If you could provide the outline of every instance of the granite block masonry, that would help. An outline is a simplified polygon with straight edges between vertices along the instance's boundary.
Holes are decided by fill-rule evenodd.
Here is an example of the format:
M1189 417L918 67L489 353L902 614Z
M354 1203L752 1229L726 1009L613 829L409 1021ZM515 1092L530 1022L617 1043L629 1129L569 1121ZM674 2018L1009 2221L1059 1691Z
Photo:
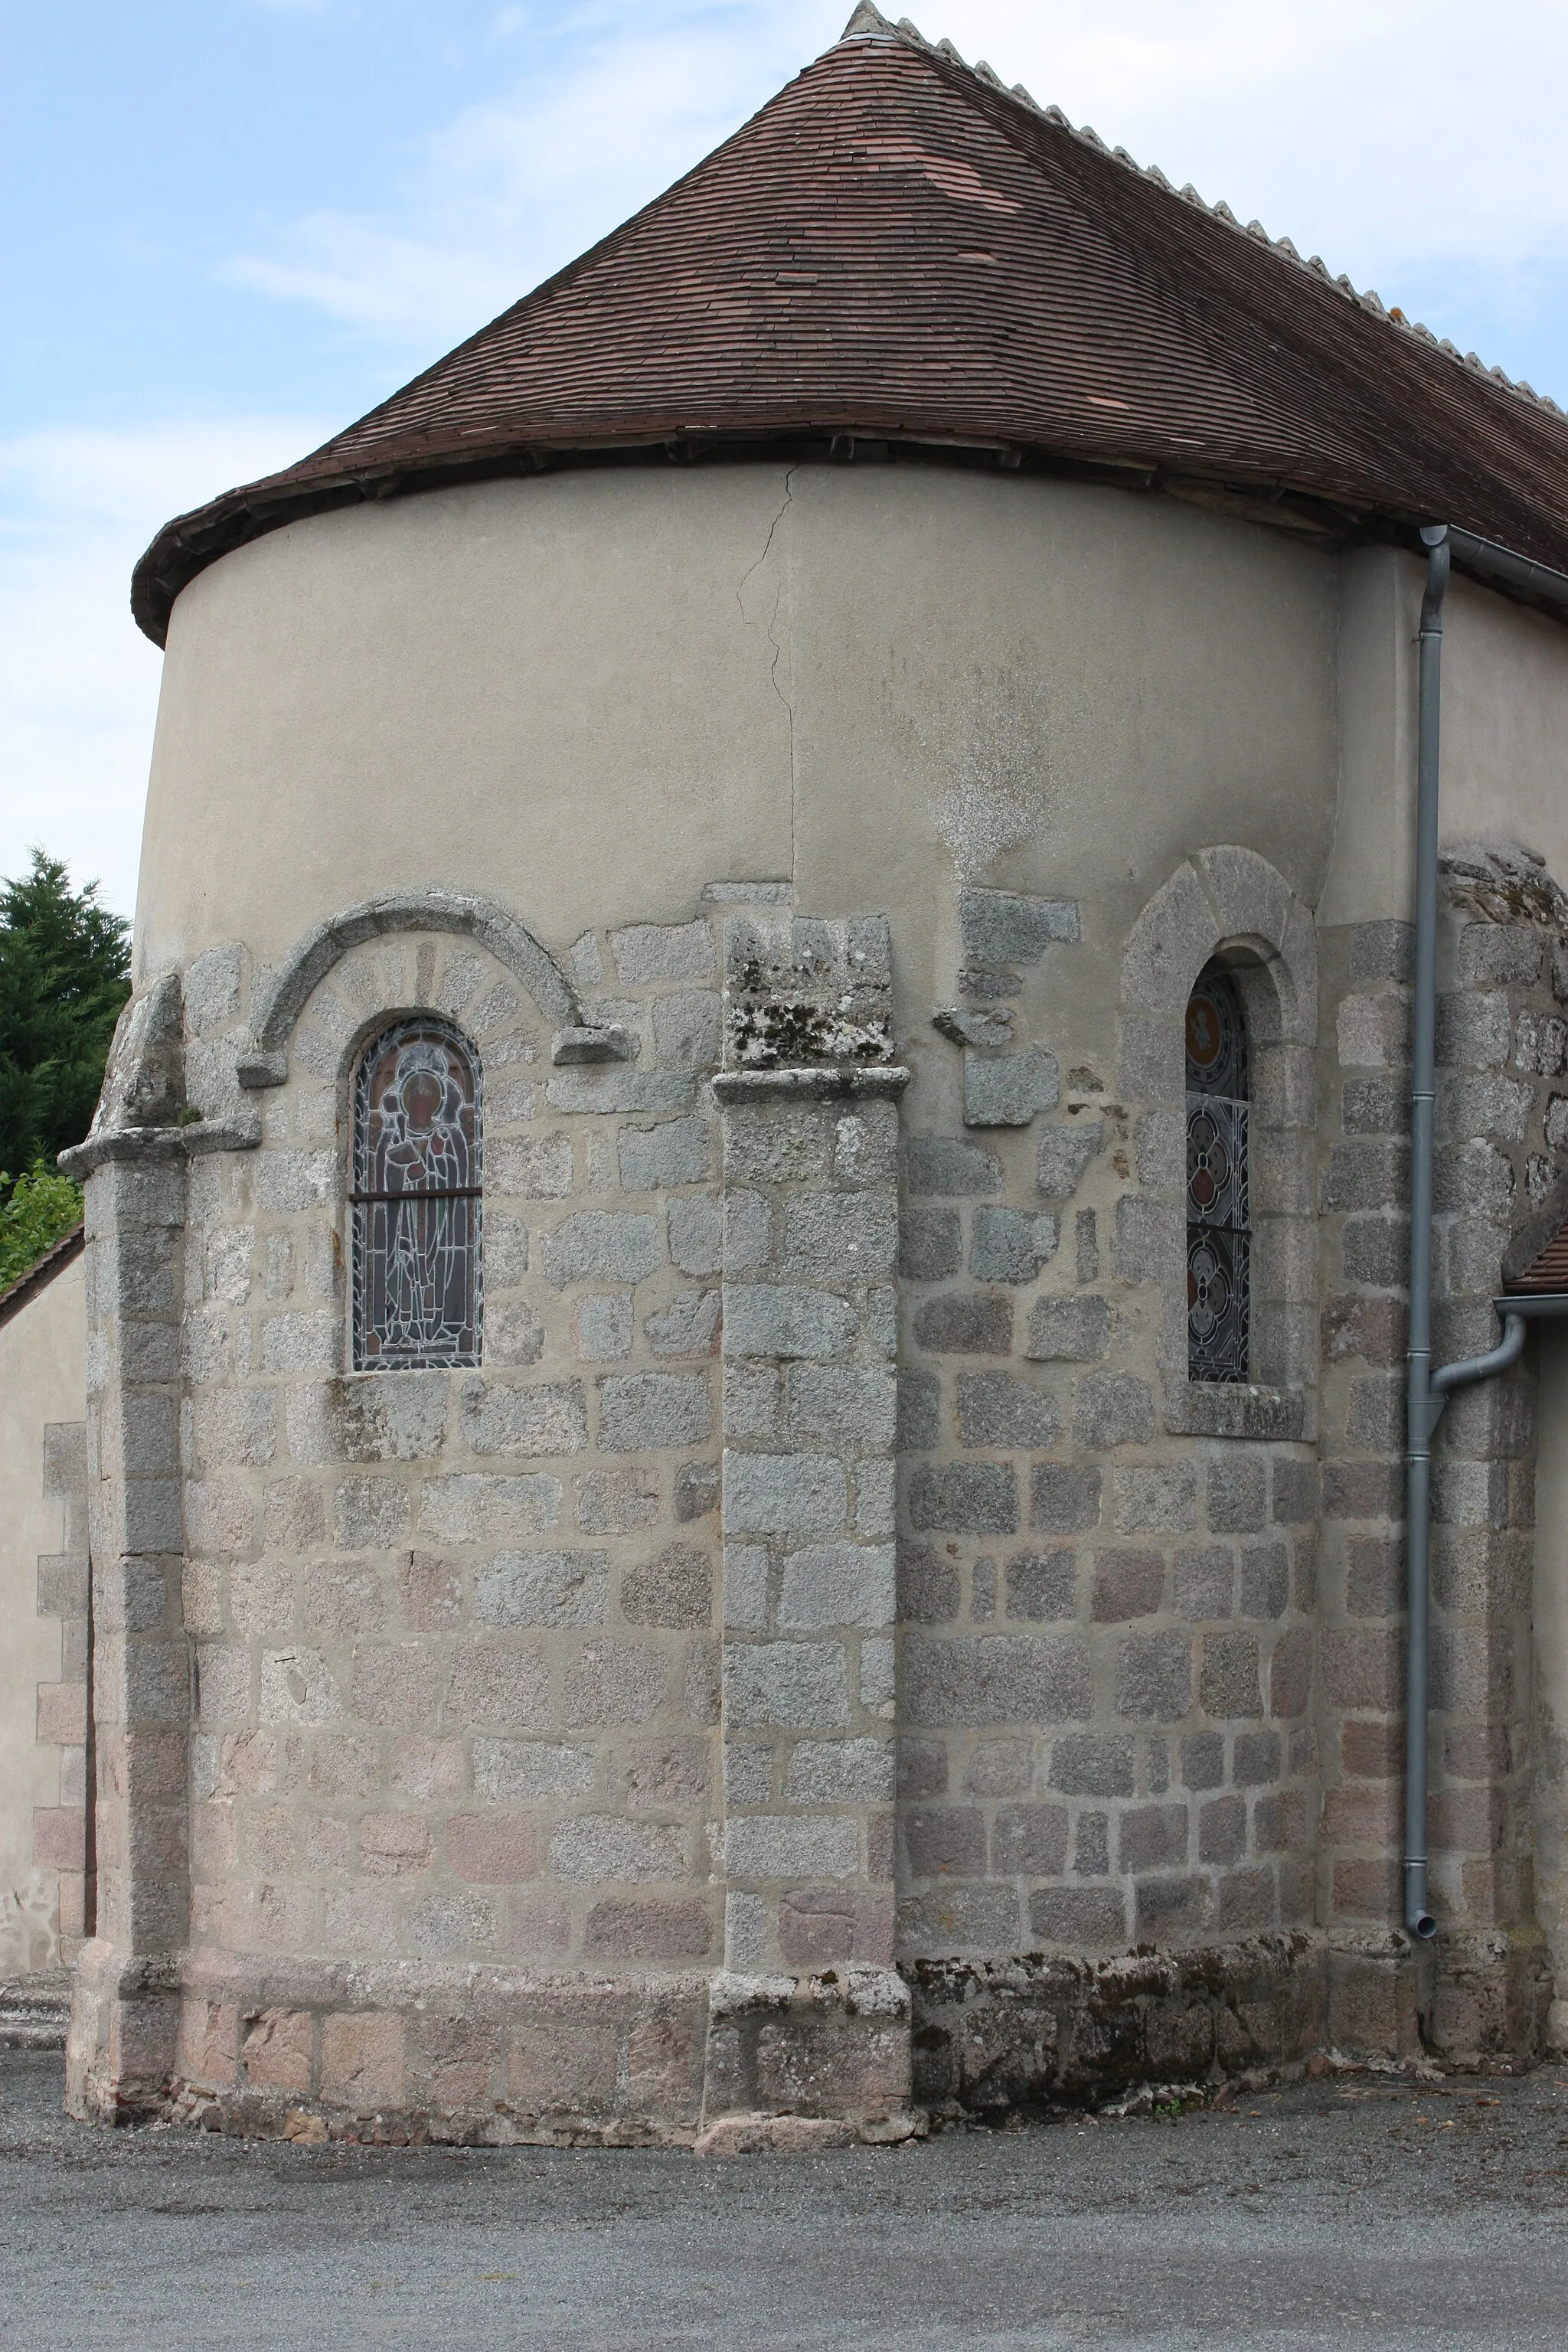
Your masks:
M1397 1108L1385 1067L1402 1040L1396 940L1313 933L1279 876L1242 851L1202 853L1160 891L1119 961L1067 988L1090 948L1066 904L995 891L965 906L929 1034L894 1030L894 937L880 916L815 920L746 885L673 922L578 938L584 1000L539 977L500 921L433 929L428 900L342 946L260 1060L250 1049L246 956L145 996L89 1146L88 1464L95 1626L98 1922L78 1967L68 2069L74 2107L316 2134L750 2147L788 2128L897 2139L929 2112L963 2117L1076 2103L1135 2079L1298 2065L1316 2047L1496 2057L1539 2048L1549 1982L1524 1874L1525 1578L1535 1436L1527 1375L1448 1427L1439 1483L1436 1875L1451 1904L1447 1943L1420 1957L1386 1927L1399 1640ZM485 1070L482 1360L383 1374L348 1370L348 1122L342 1073L411 1003L463 1028ZM1509 980L1484 924L1451 937L1442 1286L1458 1345L1497 1279L1507 1230L1493 1197L1555 1181L1558 1041L1545 943L1511 943ZM1233 935L1274 947L1246 971L1255 1059L1256 1344L1277 1381L1213 1387L1184 1377L1180 1032L1170 982ZM554 1060L552 1040L613 1030L616 1054ZM209 1103L183 1120L193 1070Z
M899 1097L909 1074L892 1061L890 943L885 919L820 923L748 909L725 924L725 1066L713 1083L724 1113L722 1844L725 1980L710 2019L704 2115L793 2110L855 2118L878 2136L895 2130L909 2101L910 1997L894 1966L895 1607Z

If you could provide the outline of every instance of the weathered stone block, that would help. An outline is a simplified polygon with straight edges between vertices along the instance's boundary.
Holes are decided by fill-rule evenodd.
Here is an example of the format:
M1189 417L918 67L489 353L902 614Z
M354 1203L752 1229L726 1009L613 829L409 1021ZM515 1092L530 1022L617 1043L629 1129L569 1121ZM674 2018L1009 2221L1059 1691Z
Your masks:
M1267 1458L1227 1448L1226 1454L1210 1463L1207 1477L1207 1514L1209 1528L1216 1533L1252 1532L1261 1529L1266 1521L1267 1496Z
M476 1580L476 1614L482 1622L501 1627L517 1625L591 1626L604 1624L607 1608L607 1555L602 1551L501 1551Z
M970 1267L976 1281L1021 1284L1031 1282L1056 1254L1059 1239L1059 1222L1054 1214L1035 1214L998 1205L982 1204L973 1210Z
M621 1128L616 1139L618 1171L623 1190L635 1193L705 1182L710 1172L712 1130L703 1118L690 1116L664 1121L647 1129Z
M965 959L975 963L1037 963L1050 944L1077 942L1080 936L1079 910L1076 903L987 889L963 888L959 896L961 938Z
M1342 1126L1346 1136L1407 1136L1410 1123L1409 1076L1403 1073L1347 1077L1344 1084Z
M713 1353L717 1341L720 1318L720 1293L715 1289L678 1293L663 1311L645 1316L643 1328L652 1352L660 1357L703 1357Z
M574 1351L584 1360L597 1362L622 1360L630 1353L635 1333L634 1293L626 1290L591 1294L577 1300L574 1310L573 1337Z
M658 1262L658 1221L655 1216L584 1210L570 1216L542 1238L540 1255L543 1273L554 1288L590 1279L634 1284L651 1273Z
M739 1725L812 1727L847 1722L848 1696L845 1650L837 1642L725 1643L723 1699L726 1720Z
M1095 1950L1118 1948L1127 1940L1126 1897L1119 1887L1047 1887L1032 1892L1028 1902L1030 1932L1036 1942L1048 1948Z
M395 1545L406 1537L411 1528L411 1498L409 1489L392 1478L363 1477L342 1480L333 1494L334 1540L340 1549L382 1549Z
M809 1545L789 1554L784 1561L778 1612L779 1627L793 1632L838 1626L880 1627L892 1623L895 1612L895 1555L892 1544L867 1546L834 1543Z
M456 1651L444 1713L447 1721L500 1732L552 1729L554 1717L548 1667L534 1649L467 1646Z
M1476 1069L1500 1069L1506 1066L1512 1040L1512 1021L1507 995L1464 991L1438 997L1436 1022L1436 1050L1438 1065Z
M600 1402L599 1444L603 1450L616 1452L647 1451L700 1444L710 1436L711 1426L711 1406L707 1380L700 1375L647 1373L603 1376L597 1383Z
M797 1438L825 1440L847 1454L890 1448L895 1442L900 1376L891 1368L854 1369L804 1362L792 1365L786 1381L787 1412L791 1433Z
M847 1878L856 1875L859 1864L858 1826L852 1819L754 1815L728 1821L724 1837L725 1865L731 1879Z
M790 1754L785 1792L790 1803L825 1805L892 1802L895 1791L894 1748L887 1739L863 1738L857 1739L796 1742Z
M1071 1199L1089 1162L1103 1148L1105 1130L1103 1119L1078 1119L1043 1129L1037 1149L1037 1190L1048 1200L1062 1202Z
M1118 1278L1132 1283L1163 1284L1174 1281L1184 1263L1185 1226L1182 1204L1126 1193L1116 1203L1112 1244L1112 1268Z
M1493 983L1507 986L1532 986L1540 977L1545 945L1542 930L1532 923L1498 924L1474 921L1461 928L1458 943L1457 972L1463 985Z
M1165 1565L1160 1553L1131 1550L1112 1550L1096 1555L1092 1591L1092 1615L1096 1622L1115 1623L1158 1612L1163 1601Z
M945 1876L976 1879L985 1877L985 1819L977 1808L919 1806L905 1810L900 1824L910 1874L917 1878Z
M1192 1701L1192 1653L1190 1641L1174 1633L1149 1633L1129 1636L1120 1646L1117 1661L1117 1713L1127 1718L1177 1723L1188 1715Z
M911 1196L939 1195L950 1198L989 1195L1002 1191L1001 1163L994 1155L963 1140L941 1137L909 1138L905 1147L906 1187Z
M962 1462L939 1466L921 1465L914 1471L910 1488L910 1522L916 1529L989 1534L1016 1533L1019 1523L1016 1474L1012 1464Z
M904 1637L904 1692L908 1721L919 1725L1050 1724L1087 1720L1093 1708L1088 1647L1079 1636L986 1635L974 1638L943 1640L911 1633Z
M892 1272L898 1255L898 1204L891 1192L796 1192L787 1200L782 1265L786 1273L808 1275L817 1280L848 1280L870 1278Z
M667 1546L656 1557L627 1570L621 1579L620 1604L623 1616L630 1622L689 1629L708 1626L712 1615L712 1565L708 1554L687 1544Z
M1112 1327L1110 1303L1102 1297L1080 1295L1040 1297L1032 1305L1024 1352L1030 1360L1047 1361L1092 1361L1103 1357Z
M652 1014L654 1039L659 1058L664 1062L700 1070L716 1069L721 1054L721 998L711 990L689 990L655 999Z
M778 1455L726 1451L723 1461L724 1517L726 1531L768 1534L829 1532L844 1527L847 1507L847 1477L842 1460L811 1453Z
M433 1850L429 1824L418 1815L405 1811L368 1813L362 1818L359 1827L360 1869L367 1875L385 1878L420 1874L429 1865Z
M963 1259L961 1213L955 1208L910 1208L904 1210L900 1228L899 1272L906 1281L934 1282L958 1272Z
M1352 933L1350 972L1354 979L1384 979L1405 982L1414 977L1414 926L1404 921L1384 920L1356 926Z
M460 1421L465 1439L473 1452L479 1454L557 1455L579 1453L587 1444L586 1407L581 1381L526 1386L473 1378L461 1381L458 1393Z
M1014 1054L984 1056L966 1047L963 1058L963 1113L965 1124L973 1127L1026 1126L1040 1111L1052 1108L1059 1098L1059 1067L1053 1055L1036 1045Z
M592 1795L597 1784L599 1767L594 1751L588 1748L542 1741L476 1737L473 1742L474 1794L489 1804Z
M1078 1565L1077 1555L1068 1548L1042 1553L1031 1552L1016 1555L1005 1564L1005 1614L1009 1619L1036 1621L1068 1618L1076 1613Z
M321 2025L321 2091L323 2101L365 2113L401 2105L404 2094L404 2020L394 2013L374 2013L329 2016Z
M1102 1452L1125 1444L1148 1444L1154 1434L1153 1394L1148 1383L1127 1372L1090 1375L1078 1381L1074 1402L1074 1431L1078 1443L1088 1451Z
M1336 1024L1338 1060L1342 1067L1366 1069L1406 1066L1411 1060L1411 1003L1404 992L1347 995L1339 1007Z
M597 1641L584 1647L578 1662L564 1676L565 1721L573 1727L639 1723L651 1718L666 1697L668 1680L668 1663L662 1654L632 1643Z
M584 1957L602 1960L691 1960L707 1957L713 1944L713 1924L702 1900L666 1901L616 1897L595 1903L588 1915L584 1932Z
M658 980L707 978L716 975L718 967L712 935L707 921L698 919L683 925L667 926L646 924L630 926L610 934L610 948L621 984L637 984Z
M1224 1718L1260 1717L1263 1712L1259 1683L1258 1644L1256 1635L1240 1633L1209 1634L1204 1637L1199 1695L1201 1707L1210 1716Z
M1197 1513L1195 1480L1193 1470L1184 1464L1115 1470L1112 1474L1113 1517L1118 1533L1185 1533L1195 1528Z
M991 1867L999 1875L1018 1874L1034 1877L1053 1877L1061 1874L1067 1867L1069 1818L1066 1806L1037 1802L1004 1804L997 1809L991 1834Z
M1013 1302L1006 1297L963 1292L950 1292L930 1298L918 1308L914 1318L914 1334L918 1345L934 1353L1011 1354L1013 1339Z
M1030 1475L1030 1527L1038 1533L1068 1534L1088 1531L1099 1524L1101 1502L1101 1473L1097 1469L1082 1465L1034 1465Z
M959 1615L961 1592L958 1565L937 1548L908 1542L898 1547L898 1616L902 1622L952 1623Z
M423 1533L448 1542L468 1542L510 1538L543 1532L557 1524L563 1490L560 1479L540 1474L497 1477L481 1474L453 1475L426 1482L418 1490L418 1525Z
M1035 1450L1055 1444L1062 1434L1059 1412L1054 1396L1036 1381L1008 1372L960 1374L956 1386L955 1418L961 1443L967 1446Z
M826 1292L799 1286L778 1284L728 1284L725 1288L723 1348L726 1357L767 1356L821 1360L840 1353L854 1343L860 1328L855 1310L843 1300Z

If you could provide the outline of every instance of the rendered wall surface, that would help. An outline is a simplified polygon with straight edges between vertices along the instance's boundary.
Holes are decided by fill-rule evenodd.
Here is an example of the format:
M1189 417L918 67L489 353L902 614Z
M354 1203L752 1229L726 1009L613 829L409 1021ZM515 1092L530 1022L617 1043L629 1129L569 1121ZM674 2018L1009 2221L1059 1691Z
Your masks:
M83 1933L86 1534L82 1508L86 1327L84 1270L79 1258L65 1265L0 1326L0 1976L54 1967L73 1955Z

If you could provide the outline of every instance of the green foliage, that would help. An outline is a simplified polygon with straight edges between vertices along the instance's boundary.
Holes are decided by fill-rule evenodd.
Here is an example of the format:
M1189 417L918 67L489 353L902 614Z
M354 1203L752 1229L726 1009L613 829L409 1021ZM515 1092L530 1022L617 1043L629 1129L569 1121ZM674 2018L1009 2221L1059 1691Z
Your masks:
M116 1021L130 992L130 930L123 919L98 904L96 883L73 892L64 864L35 849L29 875L0 884L0 1166L17 1171L53 1165L57 1153L84 1139L92 1117Z
M5 1288L26 1272L47 1249L79 1222L83 1213L83 1189L38 1160L29 1175L22 1175L14 1182L0 1171L0 1188L11 1185L9 1198L0 1204L0 1290Z

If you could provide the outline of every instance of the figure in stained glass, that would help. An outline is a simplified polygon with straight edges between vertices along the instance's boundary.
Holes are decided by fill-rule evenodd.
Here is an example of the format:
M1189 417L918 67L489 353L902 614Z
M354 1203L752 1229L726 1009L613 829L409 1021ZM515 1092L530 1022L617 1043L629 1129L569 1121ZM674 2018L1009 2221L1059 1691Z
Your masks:
M1188 1001L1185 1019L1187 1290L1189 1377L1194 1381L1245 1382L1249 1376L1248 1069L1245 1015L1237 982L1224 970L1211 966L1201 976Z
M353 1192L353 1303L355 1369L422 1368L474 1364L479 1360L479 1089L477 1060L464 1038L443 1024L426 1020L405 1022L374 1042L361 1061L355 1089Z

